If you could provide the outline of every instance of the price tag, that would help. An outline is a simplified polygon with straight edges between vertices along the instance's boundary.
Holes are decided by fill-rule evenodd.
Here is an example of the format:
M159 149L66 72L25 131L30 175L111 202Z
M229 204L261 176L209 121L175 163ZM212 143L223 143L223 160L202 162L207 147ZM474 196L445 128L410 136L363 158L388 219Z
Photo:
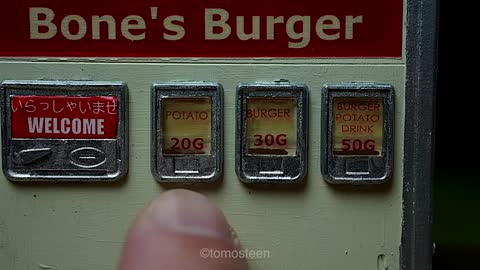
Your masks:
M382 155L383 141L383 116L384 112L383 107L384 102L382 98L335 98L333 103L334 125L334 154L339 155L374 155L378 156Z
M250 97L248 100L247 110L248 140L248 153L255 155L287 155L291 156L296 154L297 134L297 102L295 98L260 98Z
M207 155L211 154L211 149L212 105L211 98L166 98L162 100L163 109L162 113L163 121L163 155L181 155L200 154Z

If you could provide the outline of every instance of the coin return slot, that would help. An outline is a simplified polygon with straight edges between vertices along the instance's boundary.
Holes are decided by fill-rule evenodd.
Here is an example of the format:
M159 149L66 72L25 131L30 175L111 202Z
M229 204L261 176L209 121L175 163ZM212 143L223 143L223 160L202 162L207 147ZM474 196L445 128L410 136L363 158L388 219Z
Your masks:
M198 167L199 169L199 164L198 160L192 160L188 158L175 158L174 160L175 170L175 174L199 174Z
M346 174L349 175L368 175L369 173L369 163L368 159L363 159L365 160L346 160Z

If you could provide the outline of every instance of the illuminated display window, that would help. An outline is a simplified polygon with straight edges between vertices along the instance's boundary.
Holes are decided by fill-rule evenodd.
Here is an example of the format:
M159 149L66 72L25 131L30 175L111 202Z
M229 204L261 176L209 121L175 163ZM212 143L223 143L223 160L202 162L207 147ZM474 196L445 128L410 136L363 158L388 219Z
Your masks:
M163 134L163 155L211 155L212 125L212 101L210 97L201 98L166 98L162 99Z
M269 98L247 97L247 134L248 154L255 155L285 155L292 156L296 155L297 145L297 102L296 98Z
M333 145L334 155L368 155L381 156L383 151L384 105L383 98L353 97L343 97L341 98L334 98L333 105L334 130Z

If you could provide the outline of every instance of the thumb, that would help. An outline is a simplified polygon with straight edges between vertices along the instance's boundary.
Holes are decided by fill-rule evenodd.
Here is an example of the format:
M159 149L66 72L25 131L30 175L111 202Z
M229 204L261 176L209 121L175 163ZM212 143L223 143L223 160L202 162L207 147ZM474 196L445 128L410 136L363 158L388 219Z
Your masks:
M147 206L137 218L129 231L124 247L119 270L185 270L189 269L206 270L247 270L247 263L243 259L222 257L213 257L212 254L225 254L238 248L238 244L230 227L221 211L210 201L204 196L194 192L185 190L174 190L165 192Z

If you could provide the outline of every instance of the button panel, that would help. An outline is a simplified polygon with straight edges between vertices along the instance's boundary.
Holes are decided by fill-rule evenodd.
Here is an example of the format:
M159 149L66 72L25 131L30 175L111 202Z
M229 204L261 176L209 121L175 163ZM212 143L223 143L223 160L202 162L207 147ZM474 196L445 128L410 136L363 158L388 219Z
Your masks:
M12 181L116 181L126 174L128 166L127 111L127 86L120 82L45 81L5 81L2 85L2 119L3 167L5 175Z
M120 82L38 81L5 81L2 85L3 96L2 107L3 169L8 178L15 181L44 180L48 181L77 180L85 181L116 180L126 174L128 153L127 132L127 85ZM221 84L202 82L167 82L152 84L152 138L151 163L153 175L160 182L191 183L213 182L219 179L223 169L223 90ZM277 184L301 182L307 171L307 122L308 101L307 86L282 80L274 82L242 83L237 87L236 168L237 176L245 183L272 183ZM327 181L333 183L382 183L390 178L392 169L393 133L393 89L391 85L367 83L326 84L323 90L322 121L322 171Z

